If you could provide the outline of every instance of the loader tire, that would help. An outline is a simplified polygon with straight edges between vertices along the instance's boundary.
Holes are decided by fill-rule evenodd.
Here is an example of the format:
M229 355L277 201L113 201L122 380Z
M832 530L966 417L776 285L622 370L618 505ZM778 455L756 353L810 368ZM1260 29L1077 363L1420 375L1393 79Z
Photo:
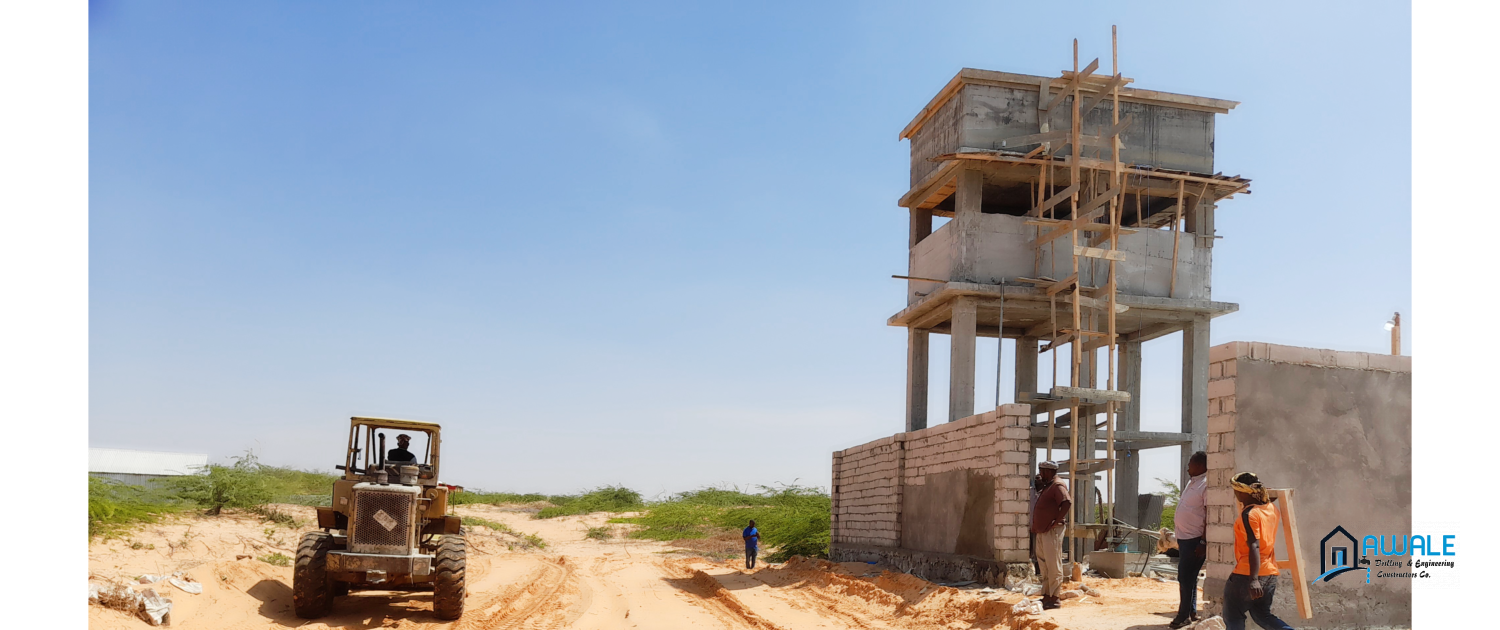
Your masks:
M293 600L295 613L298 617L309 619L323 617L331 611L333 596L333 587L327 571L327 553L334 547L332 537L324 532L309 532L303 536L296 555L293 578Z
M437 617L444 620L455 620L460 618L463 612L465 596L466 552L466 540L460 535L446 535L441 541L434 559L434 591L433 602L434 612Z

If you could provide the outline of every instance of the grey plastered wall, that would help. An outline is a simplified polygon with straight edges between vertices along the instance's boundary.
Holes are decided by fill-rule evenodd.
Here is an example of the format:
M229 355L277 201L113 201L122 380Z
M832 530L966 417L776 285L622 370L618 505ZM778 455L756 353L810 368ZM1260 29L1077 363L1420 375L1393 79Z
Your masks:
M1219 598L1234 562L1232 520L1236 513L1227 479L1241 471L1256 472L1270 488L1294 487L1302 554L1309 580L1319 573L1320 541L1339 525L1356 535L1402 535L1411 531L1411 374L1409 357L1331 351L1235 341L1211 350L1209 445L1210 459L1210 579L1204 584L1205 596ZM1373 577L1367 585L1362 572L1352 572L1309 586L1315 616L1310 620L1299 619L1288 567L1284 565L1273 611L1298 628L1408 627L1411 623L1411 579ZM1285 549L1284 531L1277 547Z
M995 477L990 470L967 469L949 471L927 475L923 485L909 486L904 489L902 513L907 516L902 531L901 547L912 550L956 554L987 558L993 556Z
M939 166L928 158L968 148L992 150L1022 148L1002 145L1002 140L1038 133L1040 128L1037 116L1040 86L1029 88L966 83L954 96L945 101L912 137L911 182L913 187ZM1133 115L1133 123L1120 134L1125 147L1120 158L1127 163L1207 174L1213 173L1214 113L1157 104L1124 101L1120 105L1121 119ZM1085 115L1082 132L1087 135L1098 134L1112 126L1112 102L1107 99ZM1051 130L1065 130L1071 126L1072 100L1069 96L1056 109L1050 120ZM1102 149L1086 146L1085 157L1099 157Z
M1066 238L1058 239L1042 248L1039 270L1035 252L1036 228L1025 224L1026 218L997 214L984 214L974 218L975 246L967 250L973 261L959 261L957 250L957 221L947 222L911 250L913 277L991 284L1020 277L1046 276L1060 278L1072 273L1072 241ZM1126 260L1117 265L1119 291L1123 294L1201 300L1211 299L1211 272L1212 248L1196 246L1197 237L1189 233L1164 230L1140 230L1121 236L1119 249L1125 252ZM1103 285L1107 279L1109 263L1100 259L1083 259L1094 264L1084 264L1080 272L1082 281L1089 285ZM910 281L907 301L910 305L922 298L916 293L932 291L932 283ZM1176 289L1172 292L1173 238L1178 239ZM959 277L959 268L974 270L966 277Z

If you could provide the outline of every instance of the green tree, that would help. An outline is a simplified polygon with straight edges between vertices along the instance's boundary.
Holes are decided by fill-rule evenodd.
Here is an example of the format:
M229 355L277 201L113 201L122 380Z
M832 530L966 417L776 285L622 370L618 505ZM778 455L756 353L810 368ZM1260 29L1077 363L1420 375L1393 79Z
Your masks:
M1157 478L1156 481L1164 486L1167 490L1166 494L1157 493L1166 498L1166 504L1163 510L1159 527L1170 529L1174 527L1175 510L1178 504L1181 493L1181 489L1177 483L1164 478Z
M170 483L180 497L194 502L207 508L207 515L218 515L224 507L239 508L253 508L271 502L274 494L266 475L261 474L262 467L252 452L248 451L243 457L233 458L234 463L230 466L218 465L206 465L200 474L173 479Z

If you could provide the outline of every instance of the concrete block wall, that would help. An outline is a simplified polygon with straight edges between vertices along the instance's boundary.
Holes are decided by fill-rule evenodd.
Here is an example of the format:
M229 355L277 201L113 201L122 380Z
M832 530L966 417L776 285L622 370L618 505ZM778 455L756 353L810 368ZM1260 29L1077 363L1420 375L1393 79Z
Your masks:
M833 453L832 542L894 547L899 544L900 485L899 481L904 452L903 433Z
M832 544L859 545L900 548L904 522L920 527L931 518L942 518L950 515L902 514L903 498L908 489L920 489L938 476L961 472L973 472L994 480L989 520L994 524L988 538L996 562L1026 562L1028 558L1026 519L1029 506L1027 457L1029 448L1030 405L1002 405L1000 409L912 432L902 433L833 453L833 505Z
M1229 480L1243 470L1257 473L1270 488L1295 487L1303 561L1311 579L1319 570L1320 539L1337 525L1368 533L1403 533L1410 530L1410 497L1411 357L1305 348L1254 342L1233 342L1210 348L1210 380L1208 386L1208 546L1204 594L1211 607L1220 606L1224 583L1235 567L1233 524L1238 508ZM1297 616L1288 563L1284 564L1273 611L1298 627L1410 626L1410 583L1400 580L1364 582L1363 576L1310 584L1315 618L1305 621ZM1284 531L1278 537L1278 558L1287 558Z

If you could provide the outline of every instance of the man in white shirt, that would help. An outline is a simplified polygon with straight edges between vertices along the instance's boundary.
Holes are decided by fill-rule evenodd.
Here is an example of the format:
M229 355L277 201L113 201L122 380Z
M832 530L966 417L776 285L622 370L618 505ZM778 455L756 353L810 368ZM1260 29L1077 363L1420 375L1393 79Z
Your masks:
M1190 457L1187 471L1190 478L1180 495L1174 515L1174 533L1179 548L1178 575L1180 594L1179 611L1169 627L1173 629L1183 628L1197 621L1197 603L1196 599L1199 573L1206 559L1206 508L1205 497L1207 482L1206 478L1208 457L1204 451L1197 451Z

